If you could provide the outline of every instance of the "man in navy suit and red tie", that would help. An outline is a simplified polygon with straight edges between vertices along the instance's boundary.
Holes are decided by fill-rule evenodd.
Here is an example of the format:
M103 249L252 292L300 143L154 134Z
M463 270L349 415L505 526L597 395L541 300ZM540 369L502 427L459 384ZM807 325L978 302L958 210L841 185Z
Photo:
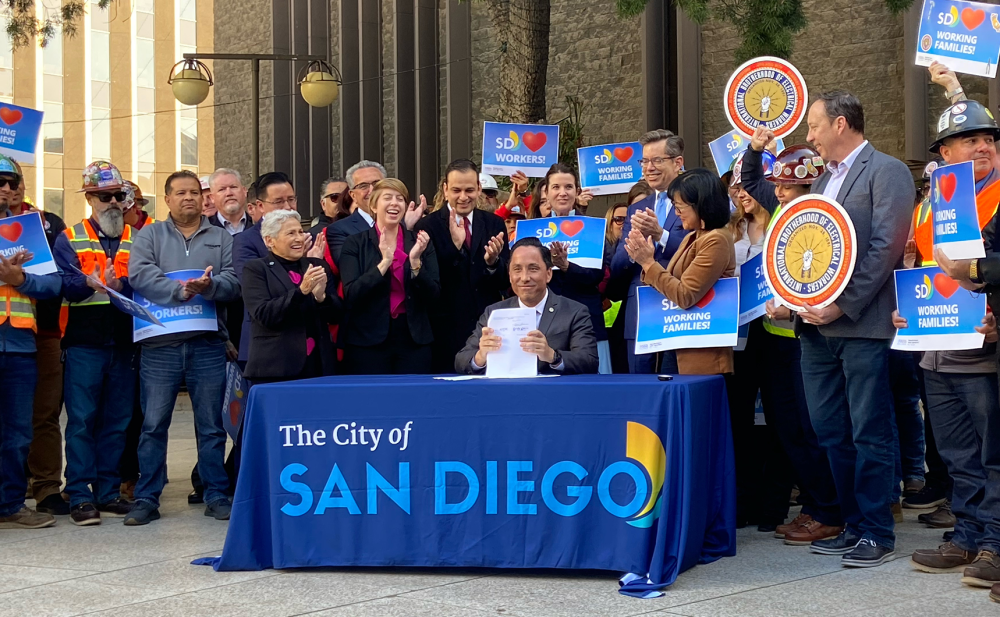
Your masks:
M651 238L656 243L655 258L665 268L687 233L682 227L682 223L666 193L667 188L683 169L683 139L668 130L658 128L643 135L638 139L643 148L641 163L644 178L655 193L629 207L621 238L626 238L633 227L640 230L646 238ZM630 373L637 374L660 373L677 373L676 355L672 350L661 354L645 354L637 356L634 352L637 327L636 289L641 285L640 279L642 268L631 260L625 250L625 242L619 241L611 265L611 277L622 285L628 282L628 294L625 304L622 308L625 312L625 335ZM657 356L662 357L657 368Z

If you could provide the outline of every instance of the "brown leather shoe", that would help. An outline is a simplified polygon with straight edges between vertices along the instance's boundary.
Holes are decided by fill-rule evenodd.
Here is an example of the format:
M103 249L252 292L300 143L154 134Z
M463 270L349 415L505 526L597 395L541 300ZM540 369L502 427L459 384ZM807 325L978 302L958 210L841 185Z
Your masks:
M990 600L994 602L1000 603L1000 583L999 583L992 586L989 596Z
M803 524L797 529L788 532L785 537L784 544L795 546L801 546L808 545L815 541L835 538L843 531L843 527L827 526L814 519L808 522Z
M964 569L961 581L964 584L976 587L992 588L994 584L1000 583L1000 555L990 550L980 550L974 562Z
M51 515L34 511L26 506L22 505L18 511L11 515L6 517L0 517L0 529L35 529L47 527L54 525L57 520Z
M962 549L951 542L942 544L936 549L918 549L911 555L911 561L914 568L921 571L931 573L939 573L960 572L975 561L976 555L973 551L969 551Z
M805 523L813 520L812 516L801 513L793 519L790 523L779 525L775 530L774 536L777 538L786 538L787 533L798 528Z

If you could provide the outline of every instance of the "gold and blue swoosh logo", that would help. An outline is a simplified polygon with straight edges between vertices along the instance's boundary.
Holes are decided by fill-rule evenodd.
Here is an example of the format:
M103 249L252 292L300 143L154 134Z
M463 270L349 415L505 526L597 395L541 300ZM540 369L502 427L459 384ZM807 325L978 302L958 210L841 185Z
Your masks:
M646 502L643 507L632 519L627 521L629 525L640 528L649 528L660 515L662 506L662 490L666 469L666 458L664 446L657 434L645 425L629 421L627 427L626 456L642 465L648 475L651 485Z

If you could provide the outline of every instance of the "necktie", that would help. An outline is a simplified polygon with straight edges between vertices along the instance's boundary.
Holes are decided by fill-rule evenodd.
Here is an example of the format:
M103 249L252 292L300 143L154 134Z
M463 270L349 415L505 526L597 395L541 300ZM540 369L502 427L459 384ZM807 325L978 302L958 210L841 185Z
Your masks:
M667 196L664 190L657 195L655 203L654 212L661 227L665 227L665 223L667 212Z
M469 221L467 217L462 217L463 224L465 232L465 236L464 245L466 249L470 249L472 244L471 237L471 233Z

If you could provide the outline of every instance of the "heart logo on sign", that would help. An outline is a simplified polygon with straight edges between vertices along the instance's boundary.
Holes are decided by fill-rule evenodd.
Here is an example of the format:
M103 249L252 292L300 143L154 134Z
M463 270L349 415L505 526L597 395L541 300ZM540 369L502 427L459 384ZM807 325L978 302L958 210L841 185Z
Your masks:
M239 420L239 416L241 409L241 405L238 400L230 401L229 408L229 413L231 424L235 426Z
M627 163L633 155L633 151L632 147L625 147L623 148L615 148L613 154L616 159L623 163Z
M547 137L545 133L541 133L525 132L522 136L522 142L527 148L533 152L536 152L544 146L547 141Z
M933 281L933 286L945 299L949 299L957 290L959 287L959 283L953 279L942 273L935 274Z
M10 242L16 242L20 237L23 230L22 226L20 222L15 222L9 224L0 226L0 236Z
M0 118L6 125L13 125L19 122L24 115L21 111L2 106L0 109Z
M716 294L714 288L711 288L703 297L701 300L696 303L697 307L702 309L711 303L714 298Z
M568 237L572 237L579 233L585 227L584 221L578 220L572 221L563 221L560 225L560 231Z
M957 188L957 176L953 173L949 173L942 176L939 181L939 187L943 197L946 202L950 202Z
M971 31L977 28L985 19L985 11L981 9L964 8L961 13L961 20L965 27Z

